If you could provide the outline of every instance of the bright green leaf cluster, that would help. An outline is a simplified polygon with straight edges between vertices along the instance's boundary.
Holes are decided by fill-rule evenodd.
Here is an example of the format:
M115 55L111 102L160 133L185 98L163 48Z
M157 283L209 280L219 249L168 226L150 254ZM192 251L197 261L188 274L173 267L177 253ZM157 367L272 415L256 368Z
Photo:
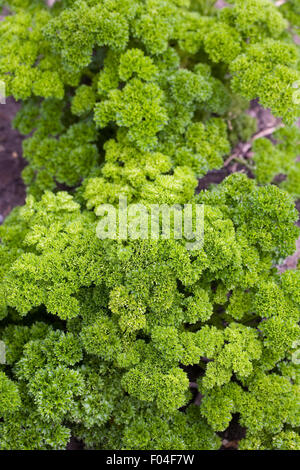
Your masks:
M1 46L0 75L6 84L7 93L25 101L24 108L16 122L21 131L28 135L24 120L29 121L29 114L34 117L35 133L24 145L24 154L30 165L25 171L24 178L32 193L40 197L45 189L53 190L61 184L72 188L79 185L82 179L99 171L99 159L94 147L95 143L101 156L105 142L116 135L117 128L123 129L132 147L139 151L160 151L172 158L173 166L189 166L201 177L209 170L221 167L223 157L230 152L230 144L214 142L216 152L207 160L206 148L195 149L187 145L188 136L195 131L194 125L202 125L221 116L223 120L222 139L237 102L243 97L247 100L259 97L261 103L289 123L293 123L299 115L299 106L295 97L295 85L300 79L298 50L288 29L288 22L271 0L237 0L221 10L213 9L211 1L196 2L169 0L78 0L71 2L64 0L50 8L42 1L22 3L5 1L15 13L6 17L0 26ZM53 150L54 141L65 136L76 141L79 121L92 127L90 120L94 120L96 127L92 140L86 139L76 150L62 143L64 158L60 148ZM57 129L45 114L53 103L62 113L53 120L62 124ZM241 124L234 132L241 134L240 126L252 126L241 111ZM293 168L290 179L291 191L297 183L297 173Z
M33 320L32 327L9 324L2 332L1 338L7 345L8 359L15 382L22 384L21 398L33 412L26 418L26 407L21 411L11 412L2 425L3 447L13 446L14 427L22 426L25 434L19 438L19 448L26 448L29 434L36 448L49 446L46 436L32 436L32 420L43 422L45 427L55 425L51 432L57 435L53 448L62 448L61 433L68 437L64 424L66 419L76 435L83 438L90 447L145 448L172 448L177 446L175 435L184 436L189 426L188 417L177 415L178 409L187 404L190 398L188 378L185 367L197 364L201 369L201 392L204 397L199 411L213 429L222 431L229 423L232 413L241 413L241 423L247 427L251 436L264 432L278 435L286 425L296 428L296 392L288 378L295 373L286 366L275 374L274 367L289 360L299 333L299 285L298 274L288 273L280 279L270 268L275 257L291 253L298 231L293 225L296 217L292 201L274 185L269 198L262 187L242 175L232 175L215 191L204 193L206 230L203 249L189 252L181 242L174 240L116 242L112 240L100 241L95 234L97 221L93 213L82 210L67 193L45 193L39 203L29 196L26 206L13 212L1 230L4 269L2 282L9 321L13 309L18 318L24 315ZM111 380L106 374L117 374L119 394L128 394L128 406L112 427L107 425L113 416L118 416L120 399L116 392L108 399L98 400L98 387L109 393L106 383ZM182 448L215 448L217 441L201 421L199 441L194 437L182 438ZM33 323L37 311L45 318L54 313L63 321L67 319L67 333L62 332L59 321L54 329L45 323ZM146 437L158 427L171 426L166 442L159 431L154 443ZM270 392L275 395L261 417L257 412L258 403ZM136 437L137 429L145 429L142 442ZM215 295L213 285L218 282L219 294ZM252 221L247 230L245 218ZM256 234L259 222L261 235ZM104 425L108 433L100 432ZM101 382L94 388L94 380ZM275 222L280 216L283 223Z

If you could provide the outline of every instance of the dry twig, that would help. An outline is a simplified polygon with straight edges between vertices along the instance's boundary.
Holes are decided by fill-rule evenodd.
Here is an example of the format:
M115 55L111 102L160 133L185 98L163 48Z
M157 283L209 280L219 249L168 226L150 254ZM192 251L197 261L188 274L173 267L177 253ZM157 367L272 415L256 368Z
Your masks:
M229 163L233 160L239 161L239 163L244 163L247 167L247 162L239 160L242 158L242 159L246 157L247 159L248 154L252 147L253 142L258 139L262 137L265 137L271 135L277 130L281 127L283 127L283 124L281 124L277 126L273 126L262 130L253 135L249 142L243 143L238 145L232 155L228 157L224 164L225 167L229 165Z

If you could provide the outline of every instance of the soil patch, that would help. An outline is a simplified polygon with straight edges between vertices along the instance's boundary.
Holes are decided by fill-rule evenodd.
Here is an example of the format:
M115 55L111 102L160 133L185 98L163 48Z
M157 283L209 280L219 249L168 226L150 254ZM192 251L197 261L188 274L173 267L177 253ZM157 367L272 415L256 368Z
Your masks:
M15 206L23 204L25 199L25 187L21 177L21 171L25 166L25 162L22 158L22 142L23 138L17 131L12 129L11 125L11 121L18 109L18 104L12 99L8 98L6 104L0 105L0 224L3 220Z

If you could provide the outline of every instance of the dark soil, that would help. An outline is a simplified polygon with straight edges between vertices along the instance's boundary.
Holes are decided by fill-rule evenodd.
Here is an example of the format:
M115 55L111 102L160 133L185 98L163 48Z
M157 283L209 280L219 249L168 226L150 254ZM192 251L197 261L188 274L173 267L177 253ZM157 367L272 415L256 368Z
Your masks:
M239 442L242 439L246 436L246 428L243 428L239 423L239 414L234 414L232 420L229 426L224 432L220 433L218 433L219 435L222 439L222 445L221 450L237 450Z
M267 128L274 127L278 126L280 122L280 119L274 117L268 109L265 109L260 106L258 100L253 100L251 103L250 107L249 114L257 119L257 123L258 131L261 131Z
M67 450L83 450L84 448L84 446L83 442L74 437L71 437L70 441L67 445L66 451Z
M2 223L3 219L15 206L23 204L25 199L25 188L20 175L25 163L22 157L22 136L15 130L11 129L11 121L18 109L18 104L8 97L6 104L0 104L0 223Z
M209 171L203 178L199 179L198 186L196 191L199 192L208 189L211 184L220 184L227 176L231 174L232 170L228 167L223 167L222 169Z

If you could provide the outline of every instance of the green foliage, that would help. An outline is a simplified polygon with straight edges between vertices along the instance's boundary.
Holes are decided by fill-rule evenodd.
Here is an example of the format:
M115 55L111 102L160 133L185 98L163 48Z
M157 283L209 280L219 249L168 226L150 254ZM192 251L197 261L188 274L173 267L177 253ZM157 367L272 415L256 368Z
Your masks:
M293 84L299 80L299 73L296 66L298 59L297 46L272 39L267 39L262 43L250 44L246 52L240 55L231 63L230 68L233 77L232 84L234 91L241 94L248 99L253 99L259 96L261 105L265 107L271 108L274 114L280 116L288 123L292 124L295 120L299 112L299 106L294 98L294 91ZM255 68L251 67L254 62L256 64Z
M122 91L116 89L109 92L108 99L97 104L95 108L95 121L97 126L104 128L110 122L116 122L118 126L128 128L128 138L137 143L138 147L144 149L151 148L156 143L155 134L162 129L164 124L167 120L167 116L161 105L162 99L162 93L156 84L145 84L140 80L135 78L124 87Z
M240 443L239 448L242 450L246 449L249 450L267 450L271 448L277 450L297 450L299 447L299 436L296 432L287 430L279 433L273 437L264 432L257 435L249 435L244 439Z
M299 318L299 276L290 272L279 278L270 268L276 257L291 253L298 230L293 226L296 216L291 199L274 186L267 191L242 175L232 175L214 191L204 193L206 230L203 249L189 252L181 242L173 240L115 242L98 240L95 235L96 218L73 201L71 195L46 193L39 203L29 196L25 206L18 210L17 224L13 213L1 229L4 252L3 286L7 307L31 318L30 327L8 324L0 336L7 346L7 360L15 382L8 382L14 392L17 383L21 384L25 404L20 411L12 411L1 425L3 448L15 447L12 440L19 425L24 429L17 441L19 448L26 448L30 436L33 448L48 448L52 438L51 448L61 448L68 435L64 424L66 419L74 433L94 448L174 448L179 445L176 436L180 436L181 448L215 448L218 442L204 422L189 424L190 411L182 415L177 409L187 404L190 398L188 377L182 367L203 363L203 374L200 381L201 391L204 397L199 411L213 429L222 430L229 424L231 413L239 412L242 422L254 436L263 431L273 435L283 432L285 425L297 427L296 391L289 378L295 373L286 366L274 372L276 365L288 362L299 333L297 325ZM67 319L67 334L44 323L34 323L34 309L58 315L61 320ZM214 296L212 282L218 281L231 296ZM35 436L32 424L38 421L43 423L45 435ZM110 397L111 376L116 376L118 386ZM125 396L128 409L120 411L120 394ZM264 409L260 406L272 392L274 397ZM217 307L221 300L224 306L221 314ZM107 397L96 398L102 389ZM245 226L245 219L252 219L252 225ZM27 417L27 409L35 410ZM114 425L108 425L114 415ZM256 230L260 223L260 236Z
M87 201L87 207L90 208L106 202L114 203L118 202L120 193L128 197L129 201L137 200L142 201L146 200L155 203L161 202L168 203L182 203L190 199L193 195L197 182L193 171L187 166L177 166L171 175L172 162L170 157L159 152L140 151L131 147L127 139L123 139L120 135L119 141L109 140L105 143L106 159L101 171L102 176L91 178L85 181L84 185L85 189L84 196ZM136 166L136 159L139 159L139 167Z
M234 146L240 142L246 142L250 140L253 135L257 132L257 122L255 118L245 113L241 113L230 121L231 125L229 136L230 141Z
M243 38L248 38L255 42L265 37L271 37L275 38L280 36L287 26L287 23L278 10L269 0L241 0L233 1L231 0L227 3L232 3L233 7L229 9L225 9L221 11L220 16L225 19L230 25L235 26L237 30Z
M208 449L217 450L220 444L219 439L200 418L198 410L191 406L186 414L178 412L173 416L167 420L162 417L154 410L155 414L154 420L151 410L148 410L143 413L137 413L135 418L125 431L122 441L122 449L126 449L130 450L134 449L138 450L151 448L154 450L186 449L184 450L203 450Z
M14 12L0 23L1 46L0 75L6 81L8 93L24 101L14 124L27 137L23 148L28 164L23 174L29 193L25 206L14 209L0 228L0 338L6 348L6 362L0 370L0 449L65 449L71 434L83 440L86 449L146 449L187 450L220 448L220 439L215 432L226 430L234 413L248 430L241 449L299 449L299 368L295 360L299 345L300 282L299 269L281 274L274 267L293 252L299 233L294 198L299 196L298 164L299 132L291 126L282 128L274 135L275 145L265 137L254 142L253 168L257 181L239 172L228 177L220 184L195 195L197 179L220 167L238 141L248 141L256 131L255 122L246 113L250 99L256 98L291 125L300 114L293 96L293 85L299 78L299 52L288 29L288 13L268 0L238 0L218 11L210 0L93 0L59 1L50 9L42 1L24 2L16 0L4 2ZM102 204L118 205L120 196L126 196L129 203L184 205L204 204L204 244L188 251L185 239L99 239L96 234ZM191 368L196 372L201 401L196 407L189 385ZM283 182L271 185L279 174L287 175Z
M226 8L216 10L211 1L139 0L78 0L56 2L53 8L46 7L46 2L6 2L16 13L6 17L0 26L1 45L0 77L5 81L7 94L26 101L15 124L23 132L36 131L24 144L24 154L29 163L24 172L24 178L31 193L39 197L45 189L54 190L62 184L71 188L80 185L82 179L99 172L103 147L108 139L117 137L117 130L121 128L135 151L160 151L172 158L172 167L189 165L199 177L205 175L208 170L221 168L223 156L230 152L230 144L213 143L216 153L207 159L207 147L193 149L186 141L196 125L204 125L206 121L217 116L224 118L222 135L226 140L227 124L237 103L242 97L248 100L259 97L261 104L291 124L299 117L299 107L295 98L295 84L300 80L298 47L293 43L285 16L287 8L278 8L269 0L238 0ZM254 128L249 119L243 113L240 122L236 120L231 131L230 143L236 144L236 135L246 140ZM293 192L297 184L297 171L291 169L290 185L287 189ZM90 130L85 134L80 125L88 125ZM81 141L79 146L73 147L76 140ZM92 119L96 126L92 133ZM298 8L293 4L288 11ZM58 139L60 144L54 148Z
M257 139L254 143L253 147L254 153L253 159L255 166L255 175L259 183L263 184L272 182L277 175L285 175L284 180L278 185L287 191L296 199L300 197L300 162L296 160L300 152L300 131L298 127L285 127L275 132L273 136L276 141L275 147L271 141L265 138Z
M244 391L242 387L234 382L226 385L221 388L217 388L205 394L202 405L202 413L207 419L209 424L216 430L223 430L229 423L232 413L240 413L240 423L246 427L249 435L259 439L260 433L265 432L272 436L282 431L285 425L293 426L297 428L299 425L299 418L297 400L295 400L299 393L299 386L291 384L289 380L276 374L268 374L259 373L246 381L247 391Z
M16 411L20 407L21 403L20 395L19 394L18 389L15 383L10 380L5 374L5 373L0 371L0 389L1 393L0 398L0 413L1 417L5 416L9 411Z
M283 16L290 22L290 26L295 29L296 34L299 30L300 24L300 8L298 0L290 0L281 5L279 9Z

